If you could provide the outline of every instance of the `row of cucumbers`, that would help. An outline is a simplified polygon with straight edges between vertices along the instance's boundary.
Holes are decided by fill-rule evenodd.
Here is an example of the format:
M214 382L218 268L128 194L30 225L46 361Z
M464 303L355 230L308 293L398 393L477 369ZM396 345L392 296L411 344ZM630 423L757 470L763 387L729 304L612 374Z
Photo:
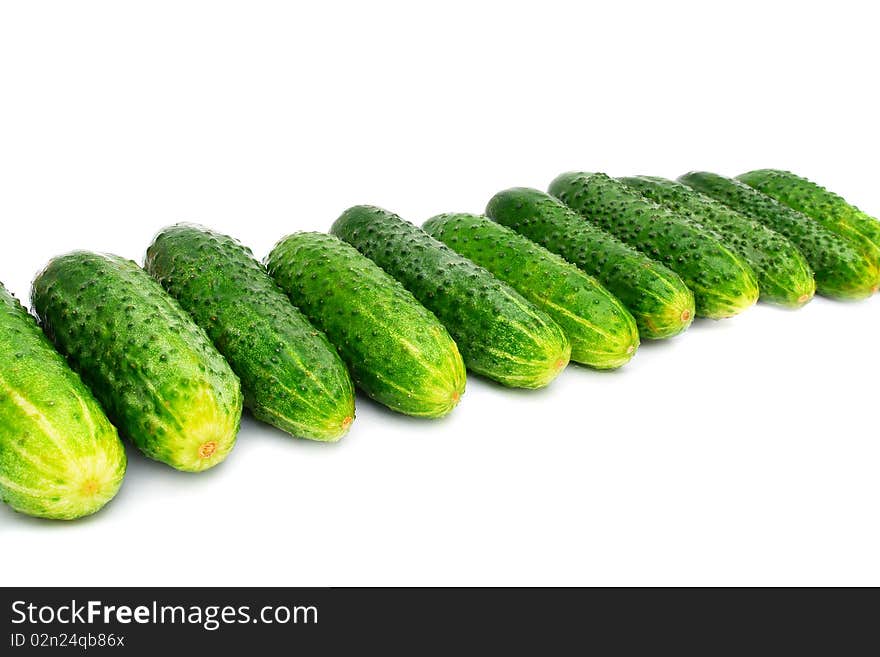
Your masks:
M379 207L357 206L343 212L328 234L300 232L282 239L262 264L236 240L197 226L177 225L162 231L148 250L144 268L116 256L76 252L54 259L34 281L32 302L40 324L0 285L0 494L14 509L35 516L70 519L96 512L117 493L127 461L116 429L149 457L186 471L201 471L222 462L234 445L244 405L259 419L296 436L325 441L339 440L354 419L354 386L393 410L415 416L440 417L453 410L464 392L467 369L505 385L534 389L546 385L572 360L601 370L619 367L633 357L641 339L662 339L683 332L697 316L723 319L743 311L758 300L799 308L818 293L836 298L864 298L877 291L880 280L880 223L823 188L787 172L760 169L733 180L709 173L689 173L676 182L652 177L613 179L603 174L566 173L553 180L547 193L521 187L500 192L489 201L485 215L443 214L418 227Z

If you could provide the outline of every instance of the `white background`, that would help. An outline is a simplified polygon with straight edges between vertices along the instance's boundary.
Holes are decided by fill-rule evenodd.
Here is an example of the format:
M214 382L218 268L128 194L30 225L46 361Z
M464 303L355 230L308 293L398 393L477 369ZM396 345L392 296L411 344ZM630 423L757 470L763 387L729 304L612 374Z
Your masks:
M698 167L730 175L765 166L791 168L834 188L876 216L880 211L876 25L871 3L547 2L338 3L178 2L5 2L0 13L0 279L24 299L33 276L52 256L77 248L114 252L139 260L157 229L180 220L199 221L241 238L262 257L281 235L299 229L326 230L342 210L355 203L381 204L418 223L441 211L481 211L492 193L515 184L542 187L568 168L670 177ZM880 299L848 304L818 300L796 313L761 305L732 320L698 323L679 339L644 345L630 365L606 375L572 365L543 392L512 392L472 377L460 408L443 421L420 421L392 414L361 398L351 433L339 445L310 444L246 419L236 450L222 466L201 475L181 474L130 451L130 469L119 497L95 517L75 523L47 523L0 509L3 584L211 585L524 584L880 584L878 393Z

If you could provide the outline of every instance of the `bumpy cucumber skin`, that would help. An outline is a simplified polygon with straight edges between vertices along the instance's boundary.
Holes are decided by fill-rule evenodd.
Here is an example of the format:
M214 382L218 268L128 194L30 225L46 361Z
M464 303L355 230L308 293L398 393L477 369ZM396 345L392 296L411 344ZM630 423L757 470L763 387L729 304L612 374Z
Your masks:
M202 471L223 461L235 443L242 410L242 395L238 379L207 337L182 308L146 272L131 261L119 257L79 251L52 260L33 283L33 303L44 330L100 400L116 427L149 457L183 471Z
M563 259L515 232L485 217L471 214L442 214L429 220L422 226L425 231L460 254L488 270L499 279L510 285L527 299L546 312L563 330L569 338L572 360L599 369L614 369L631 360L639 344L638 328L632 316L617 299L594 279Z
M864 254L873 259L875 263L880 263L880 222L845 201L842 197L807 179L788 171L769 169L749 171L736 178L763 193L817 221L830 231L846 238L857 244Z
M486 213L490 219L513 230L564 259L601 282L634 316L642 339L665 339L681 333L689 327L695 315L694 296L679 276L669 269L589 223L556 198L536 189L512 188L498 193L488 203Z
M747 217L681 183L658 177L640 176L619 179L624 183L647 198L666 207L718 236L725 244L749 264L757 277L761 300L792 308L801 307L814 297L815 282L811 268L802 254L790 241L761 223Z
M409 415L434 418L446 415L456 406L464 392L466 380L465 367L455 343L434 315L426 309L399 283L352 247L330 234L301 232L287 236L278 243L267 258L268 270L296 306L302 310L312 323L326 334L348 366L355 384L374 399L394 410Z
M711 234L628 188L624 184L601 173L569 172L560 175L550 185L549 192L591 221L631 246L658 260L680 275L695 295L697 315L713 319L731 317L754 305L760 292L754 274L748 264L728 249Z
M346 367L326 337L313 327L268 274L249 249L230 237L194 225L175 225L160 232L147 252L145 268L191 315L207 334L241 380L245 406L250 409L255 417L293 435L320 441L336 441L345 434L354 418L354 390Z
M828 230L812 219L739 181L708 172L691 172L682 176L678 180L692 188L721 202L744 215L760 222L789 239L804 255L814 272L818 293L829 297L841 299L862 299L872 295L880 282L880 268L848 240Z
M95 513L113 498L121 485L126 469L126 455L116 431L91 393L49 342L34 320L14 297L0 283L0 498L18 512L36 517L69 520Z
M486 270L460 255L416 226L385 210L371 206L355 206L345 211L332 226L331 232L359 250L400 282L445 325L456 342L469 369L507 386L537 388L547 385L568 364L571 347L562 329L548 316Z

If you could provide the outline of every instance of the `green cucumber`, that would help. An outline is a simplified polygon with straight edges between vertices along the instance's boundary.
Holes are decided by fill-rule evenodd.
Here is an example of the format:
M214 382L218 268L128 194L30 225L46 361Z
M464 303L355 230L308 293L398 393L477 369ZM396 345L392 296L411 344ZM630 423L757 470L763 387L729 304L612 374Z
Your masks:
M33 284L33 303L45 332L88 384L118 429L149 457L185 471L201 471L222 462L234 445L243 406L239 380L202 330L195 325L190 317L147 273L131 261L114 256L79 251L53 259L38 276Z
M464 392L466 380L465 368L455 343L438 320L395 280L352 247L333 236L321 233L301 232L286 237L277 244L267 258L268 270L296 306L302 310L312 323L326 334L347 364L356 385L374 399L396 411L414 416L439 417L449 413L456 405Z
M513 230L565 259L602 283L634 315L641 337L647 339L664 339L678 334L689 328L694 316L694 297L680 277L671 270L591 224L556 198L536 189L514 188L497 193L488 203L486 213L489 218Z
M323 334L315 329L291 302L249 250L230 237L194 225L176 225L163 230L148 249L145 267L196 321L212 340L241 380L244 402L256 418L297 436L324 441L335 441L345 434L354 417L354 390L344 363Z
M331 232L352 245L400 282L445 325L455 340L469 369L505 385L526 388L537 388L548 384L568 363L571 347L562 329L548 316L486 270L460 255L416 226L385 210L370 206L355 206L345 211L332 226Z
M32 516L55 519L73 519L92 514L100 509L115 496L122 482L126 468L126 455L115 429L91 393L49 342L32 317L0 283L0 498L15 510Z
M842 197L807 179L788 171L764 169L747 172L736 178L741 181L784 204L808 216L818 222L830 231L846 238L857 244L864 254L880 264L880 221L868 215L845 201Z
M751 266L757 277L761 300L790 307L800 307L809 301L815 293L815 281L809 265L803 255L789 240L761 223L747 217L681 183L658 177L641 176L621 178L621 181L647 198L662 205L715 234L733 251L745 260Z
M550 185L549 192L585 217L589 221L610 232L626 243L661 262L681 276L695 296L697 316L718 319L733 316L754 305L760 292L754 274L746 262L736 255L711 234L604 174L598 173L569 172L559 175Z
M631 359L639 344L638 330L634 319L624 306L593 278L561 258L510 229L481 216L470 214L443 214L429 220L422 226L425 231L460 254L488 270L547 313L564 330L571 344L571 360L600 369L613 369L621 366Z
M749 217L760 222L789 239L804 255L814 272L818 293L832 298L849 299L858 299L870 296L876 291L880 282L880 269L872 259L864 254L850 241L828 230L812 219L739 181L708 172L691 172L680 177L679 181Z

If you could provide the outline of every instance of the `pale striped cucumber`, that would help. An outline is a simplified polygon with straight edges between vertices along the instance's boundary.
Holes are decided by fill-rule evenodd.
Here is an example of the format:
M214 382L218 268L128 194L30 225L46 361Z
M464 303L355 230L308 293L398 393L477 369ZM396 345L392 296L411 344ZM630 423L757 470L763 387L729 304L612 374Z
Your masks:
M0 498L17 511L33 516L56 519L73 519L94 513L114 497L121 485L126 468L126 456L116 431L91 393L49 342L27 311L0 284Z

